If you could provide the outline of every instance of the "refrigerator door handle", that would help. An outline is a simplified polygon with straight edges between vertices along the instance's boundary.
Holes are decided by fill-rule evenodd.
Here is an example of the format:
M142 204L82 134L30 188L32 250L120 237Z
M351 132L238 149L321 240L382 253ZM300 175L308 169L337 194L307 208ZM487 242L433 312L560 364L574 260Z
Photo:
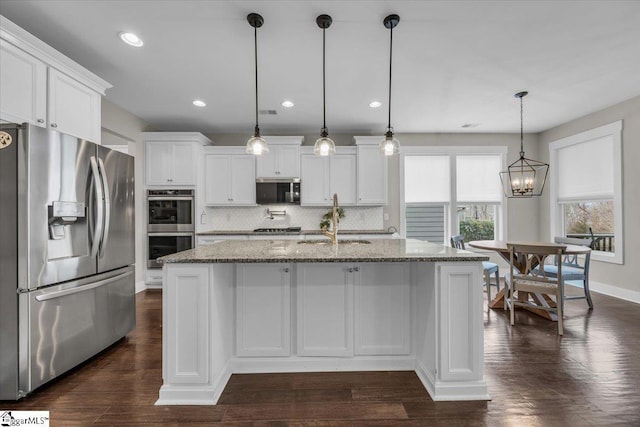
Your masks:
M102 233L102 237L100 247L100 256L103 256L104 252L104 249L107 244L109 235L110 227L110 213L111 209L110 196L110 192L106 173L106 169L103 162L101 158L97 158L98 166L100 170L101 179L104 193L104 228Z
M117 281L134 273L133 271L129 271L119 275L102 280L86 285L63 290L53 292L35 296L35 299L40 302L62 297L82 292L103 286L104 285Z
M91 251L91 257L95 258L98 252L100 242L103 231L104 214L103 195L104 194L97 162L95 156L91 156L90 161L95 190L97 211L93 235Z

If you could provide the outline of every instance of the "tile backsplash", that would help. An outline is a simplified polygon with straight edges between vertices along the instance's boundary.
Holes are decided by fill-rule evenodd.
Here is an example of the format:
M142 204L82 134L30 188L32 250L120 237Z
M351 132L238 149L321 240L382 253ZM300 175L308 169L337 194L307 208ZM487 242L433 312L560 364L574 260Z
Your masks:
M300 227L304 230L314 230L319 229L319 224L323 215L331 208L327 207L303 207L296 205L264 205L253 207L206 207L198 213L196 219L198 232L211 231L238 230L252 230L256 228L279 227ZM340 228L350 230L381 230L383 226L383 207L347 207L343 207L346 216L340 220ZM278 211L285 211L286 215L274 215L272 220L267 214L267 210Z

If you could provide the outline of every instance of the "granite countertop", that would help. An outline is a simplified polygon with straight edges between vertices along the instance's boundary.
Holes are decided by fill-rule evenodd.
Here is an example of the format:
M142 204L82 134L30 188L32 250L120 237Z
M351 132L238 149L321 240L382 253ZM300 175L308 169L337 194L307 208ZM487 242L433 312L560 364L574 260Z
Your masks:
M321 243L303 243L307 241L272 239L274 240L230 240L208 245L166 256L158 259L162 262L171 263L253 263L306 262L370 262L465 261L483 261L490 260L487 256L424 241L409 239L371 239L370 243L348 244L344 243L334 246L328 241Z
M275 236L282 235L319 235L323 232L319 229L317 230L303 230L299 232L288 232L284 231L280 232L255 232L251 230L215 230L196 233L196 235L201 236L231 235L271 235ZM371 235L375 234L384 235L391 235L394 233L384 230L345 230L339 229L339 235L345 234L346 235L363 235L367 234Z

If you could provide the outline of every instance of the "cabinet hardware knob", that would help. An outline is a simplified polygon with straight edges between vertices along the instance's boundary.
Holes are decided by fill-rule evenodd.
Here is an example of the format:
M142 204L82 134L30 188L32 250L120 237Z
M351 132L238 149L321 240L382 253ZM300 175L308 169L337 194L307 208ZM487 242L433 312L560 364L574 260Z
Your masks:
M359 272L360 268L359 270L359 267L354 267L354 271Z
M283 272L288 273L289 273L289 268L285 268L284 267Z
M53 128L57 128L57 124L56 123L52 123L51 126Z
M353 268L348 268L348 272L352 273L354 270Z
M37 119L37 123L44 123L44 119Z

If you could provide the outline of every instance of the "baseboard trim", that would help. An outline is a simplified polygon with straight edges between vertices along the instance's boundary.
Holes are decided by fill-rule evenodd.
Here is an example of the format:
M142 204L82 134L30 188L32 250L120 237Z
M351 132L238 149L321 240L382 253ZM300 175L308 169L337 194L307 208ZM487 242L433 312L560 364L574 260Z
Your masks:
M235 357L230 360L229 365L232 373L274 373L297 372L321 372L344 371L382 371L415 370L415 356L377 357L357 357L352 358L336 359L320 357L295 357L278 359L274 358L247 358Z
M159 398L155 403L156 406L165 405L215 405L217 401L216 394L219 398L221 391L217 392L214 387L208 386L197 387L189 386L185 387L170 385L164 385L160 387Z
M136 294L143 291L147 289L146 283L142 280L135 283L135 292Z
M439 383L428 370L420 363L416 361L415 371L419 378L434 401L486 401L492 399L488 393L487 385L485 381L464 381L452 383Z
M640 291L633 290L622 288L615 286L599 282L590 281L590 290L596 292L603 294L635 303L640 304Z

